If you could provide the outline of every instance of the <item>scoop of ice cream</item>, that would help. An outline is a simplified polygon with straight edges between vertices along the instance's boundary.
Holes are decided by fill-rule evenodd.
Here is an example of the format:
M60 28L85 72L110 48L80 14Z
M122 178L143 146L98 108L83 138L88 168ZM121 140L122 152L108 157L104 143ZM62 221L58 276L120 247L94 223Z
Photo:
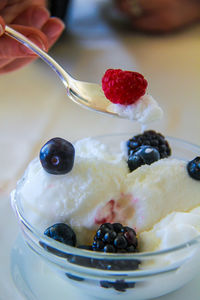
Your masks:
M17 192L22 204L27 220L35 226L43 230L48 227L56 223L61 222L69 224L76 231L78 242L85 242L89 239L88 232L88 228L90 232L95 229L95 218L98 210L112 200L117 199L121 193L122 183L128 172L127 164L123 159L121 154L111 154L104 145L97 141L92 139L88 139L75 143L75 149L76 153L74 166L71 172L64 175L53 175L46 172L37 158L31 162L17 188Z
M141 251L156 251L170 248L181 244L189 241L194 238L200 234L200 211L194 209L188 212L173 212L168 215L159 222L153 226L152 230L142 232L139 237L140 243L139 243ZM200 209L198 206L198 210Z
M150 165L144 165L129 174L126 179L125 182L124 190L126 194L130 195L133 208L135 213L131 219L127 220L127 224L131 227L136 227L136 231L139 232L151 229L154 224L156 223L168 214L174 211L187 211L195 207L200 204L200 183L189 176L186 169L186 162L178 159L164 158Z
M131 105L111 104L110 104L109 108L114 112L123 117L128 118L128 119L137 121L140 123L145 124L158 120L162 118L163 112L162 110L156 101L151 95L146 94L140 98L137 102Z
M75 144L75 146L76 156L89 159L93 157L94 158L98 159L111 161L114 160L121 160L121 159L123 155L122 153L114 154L110 150L105 144L99 142L99 140L91 138L83 138L85 139L78 140Z
M200 207L199 207L188 212L173 212L168 215L159 222L153 226L151 230L142 232L139 236L139 251L146 252L165 250L182 244L187 243L193 239L200 236ZM166 265L170 263L173 263L178 265L180 261L190 261L191 257L198 256L199 248L195 247L184 247L176 251L170 252L163 255L155 258L148 262L148 264L143 264L144 268L150 264L155 267Z

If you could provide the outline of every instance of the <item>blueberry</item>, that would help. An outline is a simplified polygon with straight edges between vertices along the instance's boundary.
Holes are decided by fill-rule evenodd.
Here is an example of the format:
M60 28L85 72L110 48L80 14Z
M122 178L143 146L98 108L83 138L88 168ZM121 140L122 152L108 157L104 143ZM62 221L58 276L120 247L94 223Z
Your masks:
M71 228L71 227L66 224L62 223L57 223L50 227L45 230L44 234L53 239L60 242L71 246L75 246L76 244L76 236L74 232Z
M133 154L135 155L130 155L128 159L128 165L129 169L131 172L138 168L139 167L145 163L143 161L142 158L138 155Z
M187 166L187 170L189 174L193 179L200 180L200 157L196 157L196 158L188 162Z
M160 155L159 151L155 148L150 146L140 146L136 152L130 154L129 158L128 159L128 166L131 172L136 169L142 165L147 164L149 165L156 161L160 159Z
M40 153L40 160L43 167L45 171L51 174L57 175L61 174L65 174L71 171L73 167L74 161L75 151L73 145L69 142L61 138L56 137L50 140L41 148Z
M156 161L160 159L160 155L159 151L155 148L150 146L142 146L137 150L139 151L135 152L135 155L137 155L143 160L144 164L148 164L149 165Z

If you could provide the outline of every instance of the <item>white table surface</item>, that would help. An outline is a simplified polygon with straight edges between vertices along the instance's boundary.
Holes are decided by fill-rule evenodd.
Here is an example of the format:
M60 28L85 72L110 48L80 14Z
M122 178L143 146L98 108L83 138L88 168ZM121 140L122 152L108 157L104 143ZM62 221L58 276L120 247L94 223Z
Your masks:
M57 61L76 78L100 83L102 76L107 68L119 68L138 71L144 74L149 83L149 91L160 104L164 110L165 114L162 120L154 124L151 128L156 129L165 134L182 138L200 145L200 123L199 119L200 105L200 24L181 32L170 35L160 36L152 36L125 30L120 24L107 1L93 0L75 0L71 10L71 16L67 31L50 52ZM0 191L1 197L8 199L7 195L14 186L16 181L22 174L27 164L38 152L42 144L52 137L59 136L72 141L82 137L117 132L131 132L137 125L127 120L122 120L93 113L78 106L70 101L62 84L54 72L40 60L16 72L0 76L0 163L1 167L0 178ZM12 234L6 238L10 239L9 243L0 247L0 260L6 269L3 253L7 252L16 233L11 230ZM6 223L5 230L9 225L5 213L13 215L7 202L6 202L0 212L2 221ZM0 299L13 300L6 295L0 295ZM5 234L0 233L0 240L5 240Z

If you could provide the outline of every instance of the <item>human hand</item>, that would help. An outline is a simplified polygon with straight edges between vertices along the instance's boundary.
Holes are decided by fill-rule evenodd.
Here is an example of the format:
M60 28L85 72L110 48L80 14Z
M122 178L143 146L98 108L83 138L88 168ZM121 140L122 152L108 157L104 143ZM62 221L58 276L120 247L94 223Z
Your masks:
M149 32L167 33L176 30L200 20L200 0L116 0L117 3L121 10L130 16L133 28L144 31Z
M0 74L1 74L16 70L35 60L37 57L33 52L18 42L4 34L5 24L22 33L38 46L45 51L48 51L50 47L54 44L61 34L64 28L63 22L59 19L51 16L45 6L45 0L0 0Z

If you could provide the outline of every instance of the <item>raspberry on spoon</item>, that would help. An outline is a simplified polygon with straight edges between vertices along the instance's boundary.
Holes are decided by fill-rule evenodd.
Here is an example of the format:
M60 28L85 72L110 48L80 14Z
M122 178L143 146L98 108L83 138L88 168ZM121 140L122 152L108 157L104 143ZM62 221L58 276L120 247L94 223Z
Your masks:
M120 69L108 69L105 73L102 79L102 88L107 99L109 99L112 103L124 105L129 105L134 103L138 100L145 94L148 83L147 82L143 75L137 72L128 71L124 71Z

